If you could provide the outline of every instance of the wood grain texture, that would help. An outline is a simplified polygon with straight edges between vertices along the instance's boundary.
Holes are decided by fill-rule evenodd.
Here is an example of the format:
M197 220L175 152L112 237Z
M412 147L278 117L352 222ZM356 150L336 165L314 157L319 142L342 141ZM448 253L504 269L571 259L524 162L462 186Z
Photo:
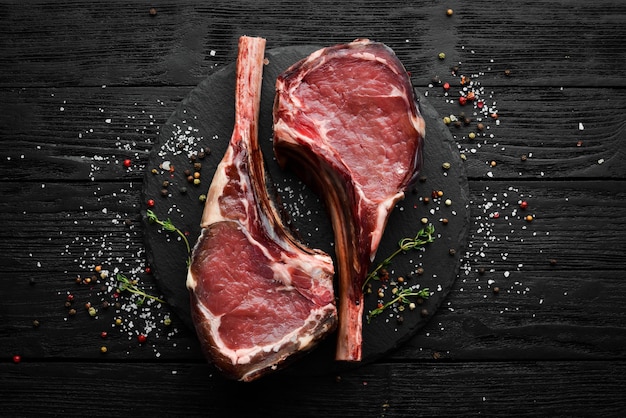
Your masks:
M409 364L384 363L369 366L363 371L299 380L278 376L248 385L236 384L214 375L206 365L193 363L136 364L102 363L60 363L11 365L0 363L0 385L7 389L2 411L15 417L73 415L86 409L92 417L107 417L113 414L139 416L218 416L234 414L249 417L283 416L288 417L404 417L427 416L450 417L497 416L524 417L543 416L560 417L577 416L582 411L589 411L592 416L620 416L623 404L620 400L626 379L624 363L603 362L535 362L446 363L434 361L429 363ZM38 402L24 401L37 395ZM46 380L37 379L42 375L48 376Z
M149 16L149 5L116 0L107 2L72 1L58 3L5 1L0 11L1 42L0 87L134 85L195 85L215 67L235 60L237 38L242 34L265 36L268 40L268 48L306 44L329 45L365 36L389 44L415 76L418 85L426 85L434 74L440 74L458 63L472 71L486 72L490 84L509 83L502 74L505 69L513 70L515 84L561 86L625 86L619 70L626 65L626 47L622 41L626 36L621 5L614 1L606 0L594 2L572 1L497 2L487 6L456 0L443 4L430 1L366 1L347 7L341 2L324 0L316 2L284 1L257 3L242 0L207 4L193 1L159 2L156 16ZM444 62L437 61L439 51L448 54ZM444 11L449 7L456 12L448 18Z
M626 216L625 111L626 18L621 1L543 0L479 3L464 0L407 2L401 1L166 1L150 4L141 2L65 0L60 2L7 0L0 3L0 216L4 220L0 235L0 391L6 416L202 416L229 416L236 410L246 416L565 416L622 416L626 406L622 393L625 386ZM468 126L451 127L470 180L470 244L452 292L422 332L381 361L337 376L325 374L300 378L284 373L247 387L224 380L204 361L194 335L166 305L137 306L137 299L126 292L115 298L115 269L137 279L139 287L158 297L159 289L147 268L140 211L144 206L140 193L148 155L163 124L181 100L206 76L235 60L237 38L243 34L266 36L269 48L309 44L328 45L364 36L389 44L407 67L417 88L443 117L463 113L472 119ZM461 107L457 99L466 86L499 115L497 120L476 108L476 101ZM75 277L91 277L100 263L111 275L80 286ZM84 306L88 302L98 309L92 318ZM141 331L149 334L146 344L136 340ZM452 86L446 94L436 78ZM22 355L22 363L12 364L13 355ZM133 159L130 169L121 164L125 158ZM74 301L66 308L67 294L74 294ZM521 200L529 202L526 211L518 208ZM460 85L462 75L472 84Z

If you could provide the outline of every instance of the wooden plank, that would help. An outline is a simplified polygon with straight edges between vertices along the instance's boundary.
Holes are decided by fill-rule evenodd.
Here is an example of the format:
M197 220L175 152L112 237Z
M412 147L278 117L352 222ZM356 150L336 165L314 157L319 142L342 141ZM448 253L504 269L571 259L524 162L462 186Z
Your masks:
M625 358L624 312L619 309L625 300L626 236L626 186L623 181L520 181L516 182L470 181L471 220L469 246L462 269L449 298L424 331L394 355L399 359L429 358L436 352L455 359L500 358L523 359L530 355L525 348L532 347L537 358ZM12 296L2 303L0 327L0 357L18 353L35 358L101 358L100 345L107 345L110 359L201 358L195 337L166 306L149 305L137 307L127 292L116 300L114 270L139 280L139 286L150 295L160 295L153 278L147 274L142 230L139 223L139 183L125 182L49 183L0 183L0 216L10 220L0 231L0 263L3 267L0 294ZM77 276L91 277L99 263L111 276L86 285L75 283ZM68 293L73 294L77 316L70 316L65 305ZM142 331L151 337L147 345L138 344L136 337ZM90 317L83 305L89 301L97 310L97 317ZM517 208L519 199L529 201L526 211ZM171 235L164 234L163 239L181 246ZM109 339L101 340L100 331L109 331ZM536 217L531 223L522 218L528 213ZM492 290L496 285L502 290L496 297ZM107 310L102 308L104 300L113 306ZM119 326L113 325L119 316L124 322ZM168 315L174 324L164 325ZM40 321L40 327L33 327L33 320Z
M580 89L499 87L487 90L477 83L476 90L487 106L496 108L499 116L496 121L477 107L476 103L460 107L457 100L461 88L457 76L455 86L446 95L440 86L427 87L420 90L442 117L464 113L473 120L468 126L451 124L450 128L466 161L465 165L470 179L615 178L626 179L626 167L621 162L626 156L626 125L622 121L622 115L626 113L626 91L619 89ZM89 88L0 90L0 155L2 159L0 178L11 181L26 181L140 179L144 171L148 153L160 130L178 104L190 91L190 87L168 88L99 88ZM122 166L122 161L127 158L134 160L130 170ZM483 131L477 130L478 123L484 123ZM470 132L478 136L470 140Z
M269 40L268 47L307 44L328 45L366 36L386 43L396 51L419 85L426 85L433 76L447 73L450 67L459 63L469 71L485 73L489 84L510 84L502 73L511 68L515 84L532 85L625 86L619 69L626 64L625 46L622 41L626 34L621 6L608 0L592 2L568 1L499 2L485 7L452 0L446 5L425 1L413 2L410 7L400 0L370 1L346 9L343 3L330 1L303 4L297 1L262 3L246 1L215 1L208 5L201 1L159 2L156 16L149 15L149 5L116 0L105 3L82 1L67 1L51 4L42 1L4 2L0 19L0 38L5 40L0 46L0 87L134 85L194 85L216 67L235 60L237 38L243 34L264 36ZM449 6L456 12L450 18L444 13ZM443 51L448 56L442 62L436 57Z
M502 362L472 363L420 362L408 364L376 364L336 376L311 376L304 379L295 379L291 376L276 376L248 384L241 384L225 381L203 364L191 363L83 363L79 362L43 363L25 361L18 365L0 363L0 385L3 389L3 412L10 416L78 416L107 417L111 414L141 416L222 416L225 412L248 417L298 417L430 416L447 417L502 416L518 417L539 416L563 417L572 416L619 416L626 407L622 389L626 383L626 366L625 362L583 361L526 362L508 363Z

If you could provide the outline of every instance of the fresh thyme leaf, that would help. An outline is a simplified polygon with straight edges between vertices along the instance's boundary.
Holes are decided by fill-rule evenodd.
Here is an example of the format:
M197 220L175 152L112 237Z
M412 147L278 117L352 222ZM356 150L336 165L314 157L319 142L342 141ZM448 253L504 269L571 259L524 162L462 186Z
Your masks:
M188 255L186 263L187 263L188 268L191 262L191 248L188 240L185 234L179 229L175 226L169 218L165 220L160 220L155 213L151 210L147 210L147 217L150 222L155 223L159 225L165 230L169 232L176 232L182 239L185 243Z
M430 296L430 292L428 288L420 289L415 289L414 287L410 287L402 290L395 294L396 297L381 306L379 306L368 313L367 318L368 324L372 318L383 313L387 309L397 304L407 304L411 303L409 298L412 297L426 299Z
M158 302L165 303L165 301L155 296L147 294L142 290L138 288L135 282L128 279L127 277L120 273L116 274L116 279L120 284L118 287L121 293L123 291L128 291L141 297L141 299L136 304L140 306L144 304L147 299L152 299Z
M398 243L398 249L388 257L381 262L373 271L369 273L364 282L362 288L365 289L369 281L374 279L375 280L380 270L391 264L392 259L401 253L414 249L420 248L429 243L433 242L435 239L434 234L435 230L433 224L428 224L427 226L419 230L415 237L411 238L409 237L401 239Z

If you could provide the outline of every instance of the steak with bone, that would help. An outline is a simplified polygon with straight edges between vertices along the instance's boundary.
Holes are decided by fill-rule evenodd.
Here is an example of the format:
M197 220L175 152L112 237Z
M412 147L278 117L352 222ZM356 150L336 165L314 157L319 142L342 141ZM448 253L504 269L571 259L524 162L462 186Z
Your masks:
M363 284L376 253L390 214L396 203L404 197L404 191L417 176L422 163L422 151L425 128L408 74L392 50L383 44L361 39L353 42L321 49L291 66L277 78L274 108L274 150L279 164L290 166L323 197L332 221L339 278L339 324L336 360L360 361L362 356Z
M226 376L243 381L251 381L286 364L298 355L307 351L336 328L337 318L333 286L334 269L331 257L321 251L309 249L297 241L284 226L267 192L263 160L258 141L258 122L265 42L262 38L240 37L236 72L235 125L228 148L217 169L209 189L201 221L202 231L194 247L187 279L194 325L204 352Z

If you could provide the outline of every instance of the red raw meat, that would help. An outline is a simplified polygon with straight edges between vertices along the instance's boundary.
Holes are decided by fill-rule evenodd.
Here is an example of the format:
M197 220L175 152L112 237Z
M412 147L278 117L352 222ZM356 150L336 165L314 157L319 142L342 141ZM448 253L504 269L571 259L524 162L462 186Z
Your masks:
M250 381L282 366L298 354L305 352L335 329L337 321L333 287L334 268L330 256L320 251L306 248L287 231L267 193L263 160L258 142L258 121L265 41L261 38L241 37L239 43L239 54L237 64L235 127L227 150L212 180L202 218L202 232L194 248L187 280L191 301L192 317L200 342L206 354L225 375L238 380Z
M416 177L422 163L422 151L425 128L408 74L392 50L383 44L361 39L350 43L321 49L293 65L278 77L274 107L274 151L281 166L288 164L323 197L332 219L339 275L339 327L336 358L340 360L361 361L363 299L362 287L377 250L390 213L397 201L404 197L404 190Z

